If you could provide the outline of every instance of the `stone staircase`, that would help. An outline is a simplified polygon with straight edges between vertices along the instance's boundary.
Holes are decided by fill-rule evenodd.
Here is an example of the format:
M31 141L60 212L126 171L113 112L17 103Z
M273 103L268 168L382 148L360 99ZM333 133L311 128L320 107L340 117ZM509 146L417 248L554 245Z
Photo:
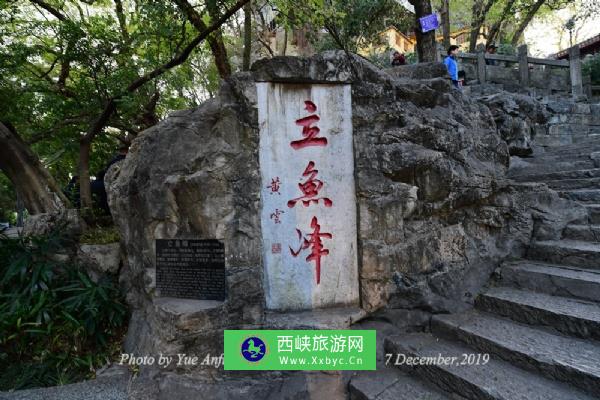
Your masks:
M410 399L579 400L600 398L600 157L600 138L590 138L578 143L560 147L523 161L512 175L513 179L524 182L545 182L563 197L578 201L590 210L587 218L565 227L561 240L535 242L529 248L525 259L505 263L501 269L500 278L476 298L474 308L464 313L432 316L429 333L392 334L385 338L385 352L393 355L386 369L369 374L359 374L350 381L351 399ZM430 357L437 360L446 357L456 357L452 363L432 363L421 365L396 365L397 353L409 357Z

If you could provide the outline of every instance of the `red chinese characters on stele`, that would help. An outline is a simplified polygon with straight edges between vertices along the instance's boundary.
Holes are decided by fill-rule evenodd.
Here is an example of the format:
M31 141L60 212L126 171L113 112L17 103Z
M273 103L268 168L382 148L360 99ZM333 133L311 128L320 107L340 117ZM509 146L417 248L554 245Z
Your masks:
M320 285L321 258L329 254L329 250L324 247L322 238L333 239L333 233L322 232L317 217L313 215L310 226L312 233L304 235L300 229L296 228L300 247L296 250L289 246L292 256L296 257L304 250L310 249L310 253L306 258L306 262L315 262L316 274L316 283ZM326 197L318 197L320 192L324 185L323 181L318 178L319 170L315 168L315 162L310 160L301 176L306 180L297 184L302 195L287 202L289 208L294 208L299 201L305 208L312 204L317 205L321 202L327 208L332 207L333 201ZM302 127L302 139L290 141L290 146L296 151L312 146L319 147L325 147L328 143L327 138L319 136L321 130L316 124L320 121L320 117L316 114L317 108L314 102L306 99L304 108L310 115L296 120L295 124ZM271 178L271 184L265 188L270 189L270 195L275 193L280 194L279 190L282 183L278 177ZM283 211L276 209L269 217L276 224L280 224ZM281 252L281 243L272 244L272 253L277 254Z
M326 138L318 136L320 131L318 127L312 125L320 120L320 117L315 113L317 109L316 105L312 101L308 100L305 103L305 110L314 114L295 120L296 124L303 127L302 132L303 139L301 139L290 142L291 147L295 150L301 149L310 146L317 146L322 147L326 146L328 142Z
M322 238L333 239L332 233L320 233L321 228L315 215L313 216L311 223L312 232L303 238L301 230L296 228L301 245L299 249L295 250L290 247L291 254L296 258L301 251L311 248L311 252L305 259L309 262L314 261L316 269L316 283L320 284L321 257L329 254L329 250L323 247ZM328 144L327 138L319 136L320 128L314 124L320 121L320 117L316 113L317 107L311 100L305 100L305 110L312 114L295 121L297 125L302 126L302 139L291 141L290 146L295 150L300 150L310 146L323 147ZM315 161L309 161L302 175L303 177L307 178L305 182L297 184L303 196L288 201L288 207L293 208L299 200L306 208L312 203L318 205L321 199L325 207L330 207L334 204L328 197L318 198L319 192L324 185L323 181L316 178L319 172L315 167Z
M325 248L321 238L333 239L333 235L330 233L320 231L321 229L316 216L312 216L311 226L312 232L303 237L302 232L298 229L296 229L299 240L301 243L299 249L295 250L290 247L290 252L296 258L302 251L310 248L311 252L305 259L309 262L314 261L316 269L316 283L320 284L321 257L329 254L329 250Z
M315 163L312 161L309 162L302 175L308 179L303 183L299 183L298 186L303 195L297 198L289 200L287 204L289 208L293 208L298 201L302 201L302 203L306 208L312 203L318 203L321 199L326 207L331 207L334 203L328 198L316 198L324 184L322 180L316 179L319 171L314 169Z

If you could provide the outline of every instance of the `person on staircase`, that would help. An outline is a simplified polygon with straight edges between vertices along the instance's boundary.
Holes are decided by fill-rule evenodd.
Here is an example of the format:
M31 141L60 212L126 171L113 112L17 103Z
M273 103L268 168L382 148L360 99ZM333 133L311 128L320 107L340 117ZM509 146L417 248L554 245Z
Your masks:
M393 54L393 57L391 63L392 66L399 66L406 65L406 60L405 55L397 51L396 50Z
M493 45L495 44L491 44L486 47L486 52L488 55L492 55L496 54L497 46ZM485 63L486 61L486 65L496 65L496 60L490 59L489 60L486 56Z
M456 60L456 56L458 52L459 47L455 45L451 45L448 49L447 53L447 57L443 60L447 68L453 84L457 89L461 90L458 77L458 65Z

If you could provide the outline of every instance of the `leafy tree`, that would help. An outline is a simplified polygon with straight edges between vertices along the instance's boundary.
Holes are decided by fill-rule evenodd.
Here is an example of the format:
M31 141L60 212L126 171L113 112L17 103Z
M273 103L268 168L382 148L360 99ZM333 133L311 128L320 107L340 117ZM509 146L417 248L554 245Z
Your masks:
M0 97L5 105L0 111L0 120L9 123L20 138L38 154L43 164L48 160L50 173L64 183L73 171L73 164L77 162L82 206L91 206L89 182L90 171L99 170L109 157L118 142L129 143L138 132L154 124L172 105L187 106L213 93L215 80L207 77L207 51L203 41L209 38L209 48L222 25L249 0L230 1L218 6L213 2L202 14L207 28L200 32L190 25L187 18L174 3L151 0L146 1L130 0L98 1L31 0L29 1L0 1ZM15 187L22 193L24 183L12 176ZM18 169L19 160L9 159L14 165ZM190 97L183 105L181 98Z
M406 31L411 25L409 12L394 0L336 0L325 2L318 0L311 0L301 3L288 0L274 0L275 8L278 14L277 22L287 29L305 28L311 34L311 39L317 48L336 48L351 52L356 52L360 49L380 42L380 33L390 26L394 26L401 31ZM323 29L327 32L327 37L318 34Z
M600 55L598 54L588 56L584 59L583 66L583 73L590 76L592 85L600 85Z
M486 38L486 44L507 42L515 46L521 41L523 33L534 17L550 13L568 6L572 2L567 0L465 0L463 1L450 1L450 23L452 31L468 27L470 28L470 51L475 51L476 41L480 34L484 25L489 28ZM440 10L443 0L434 0L434 6ZM595 0L577 0L592 3Z

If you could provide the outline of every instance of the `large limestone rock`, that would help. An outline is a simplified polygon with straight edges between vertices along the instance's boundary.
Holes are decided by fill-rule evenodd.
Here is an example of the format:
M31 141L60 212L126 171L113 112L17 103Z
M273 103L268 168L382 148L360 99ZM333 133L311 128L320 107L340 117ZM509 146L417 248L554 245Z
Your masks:
M447 67L442 63L429 63L409 64L401 66L397 66L384 70L394 77L409 79L421 79L444 78L449 78Z
M500 91L492 95L478 97L479 101L487 105L491 110L499 132L501 136L509 145L509 152L511 155L522 156L530 155L533 151L533 143L537 132L543 129L548 120L550 115L543 104L532 97L526 95L511 93L504 91Z
M118 243L96 244L81 244L77 246L77 255L76 257L78 264L85 265L92 278L97 281L104 275L115 275L118 273L121 262L121 253L120 244Z
M573 217L554 210L561 200L544 185L513 186L506 178L510 143L514 143L514 123L509 121L499 134L497 124L509 100L501 100L494 114L489 107L454 90L439 65L428 68L432 75L407 74L399 78L380 70L361 58L331 51L308 59L282 57L256 62L251 72L236 74L224 83L218 96L195 109L177 112L136 138L125 161L119 164L107 178L109 200L128 257L121 278L134 311L125 350L144 353L205 352L221 353L223 328L268 327L275 318L265 316L260 219L260 180L258 158L258 125L255 80L311 83L339 81L352 83L353 120L361 307L365 313L396 307L434 312L451 311L467 307L502 259L519 256L535 234L551 238ZM217 238L225 242L227 299L224 303L186 300L172 301L155 297L154 240L161 238Z
M35 214L28 217L25 221L22 233L24 235L46 235L58 230L65 238L72 239L77 238L86 228L86 223L80 215L78 209L64 209L56 212Z

